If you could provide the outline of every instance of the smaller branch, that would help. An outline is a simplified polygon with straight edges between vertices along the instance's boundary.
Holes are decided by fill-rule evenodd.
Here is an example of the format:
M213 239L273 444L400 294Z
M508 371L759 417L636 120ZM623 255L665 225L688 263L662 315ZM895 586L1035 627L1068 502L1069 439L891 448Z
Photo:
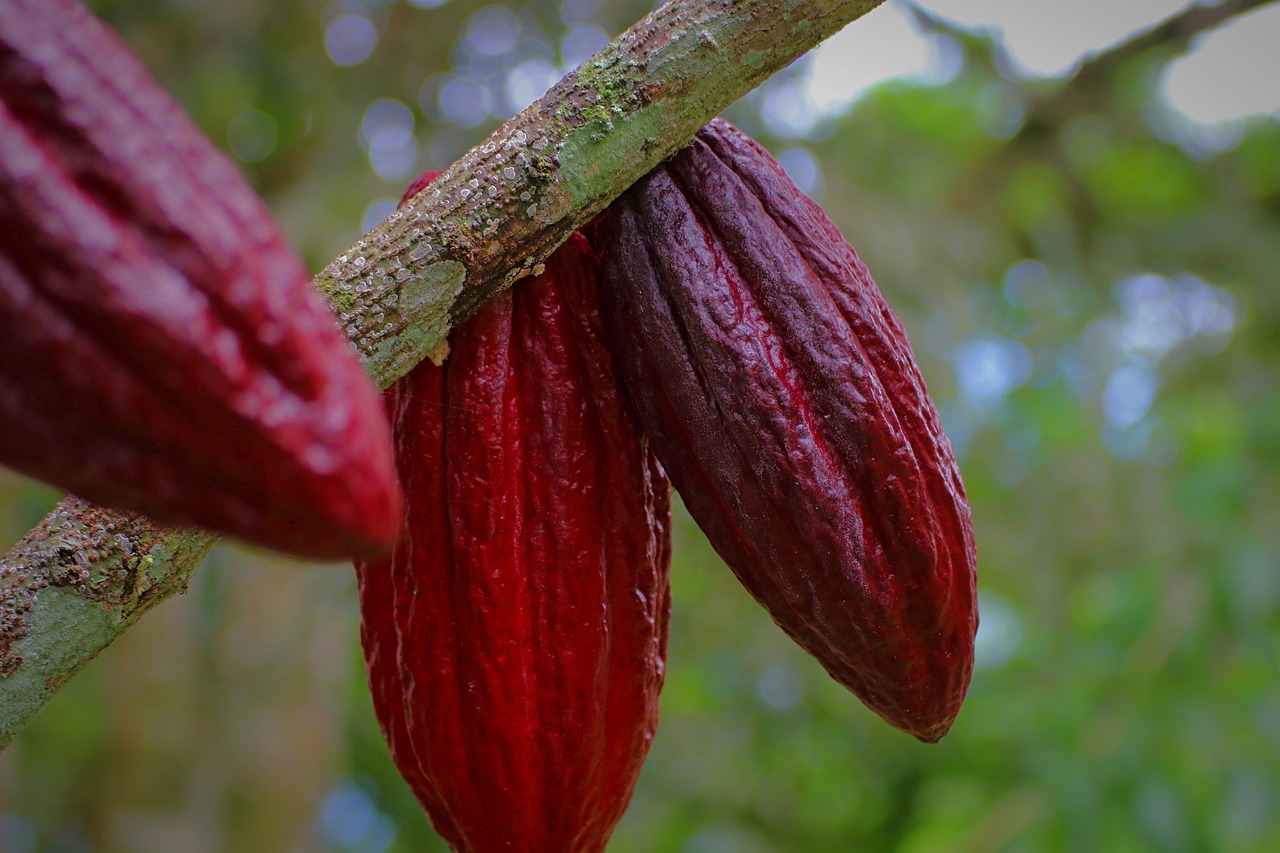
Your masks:
M1187 52L1197 37L1238 16L1270 4L1276 0L1223 0L1212 6L1192 5L1128 40L1093 55L1086 59L1067 83L1053 95L1040 99L1034 108L1038 118L1047 121L1060 120L1084 109L1097 109L1097 89L1110 80L1119 69L1131 62L1156 50L1161 51L1163 61L1168 61ZM912 2L908 2L907 7L919 29L923 32L949 36L979 52L980 58L993 67L1007 68L1012 66L1004 46L998 41L987 43L981 39L981 34L964 28Z
M1002 186L1009 175L1017 173L1020 163L1047 162L1062 176L1067 192L1065 207L1077 223L1095 222L1098 216L1093 195L1066 159L1057 133L1076 116L1103 112L1120 122L1143 123L1147 117L1134 111L1115 108L1113 97L1114 80L1133 64L1147 60L1141 70L1149 74L1190 49L1199 36L1240 15L1268 5L1276 0L1225 0L1213 6L1193 5L1134 36L1086 59L1069 79L1021 87L1028 104L1022 126L1009 142L994 149L985 162L974 166L953 191L953 197L969 209L980 199L992 200L991 186ZM1001 42L962 27L914 4L908 5L920 30L954 38L968 52L969 60L979 68L1006 72L1012 64Z
M1171 59L1188 51L1197 36L1216 28L1232 18L1269 4L1275 0L1223 0L1212 6L1192 5L1127 41L1093 56L1084 62L1073 80L1089 86L1108 78L1120 67L1154 49L1167 51L1166 59Z
M1198 35L1216 28L1232 18L1275 2L1275 0L1221 0L1213 5L1192 5L1149 28L1141 31L1133 38L1091 56L1082 66L1081 71L1091 67L1098 69L1100 73L1124 63L1155 47L1172 46L1175 53L1185 52ZM958 37L972 36L972 32L908 0L907 7L922 30Z
M1066 84L1053 94L1035 101L1029 110L1025 126L1038 133L1041 128L1060 126L1072 117L1098 108L1109 97L1106 88L1122 69L1140 59L1150 57L1164 65L1190 50L1198 36L1216 28L1233 18L1274 2L1274 0L1225 0L1213 6L1192 5L1128 40L1089 57Z

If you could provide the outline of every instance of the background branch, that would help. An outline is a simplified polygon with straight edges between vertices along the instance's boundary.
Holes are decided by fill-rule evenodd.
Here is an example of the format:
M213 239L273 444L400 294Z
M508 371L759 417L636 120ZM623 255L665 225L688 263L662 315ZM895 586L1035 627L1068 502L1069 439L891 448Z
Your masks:
M1192 5L1129 40L1092 56L1082 64L1073 81L1093 81L1110 76L1117 68L1155 48L1167 51L1170 58L1186 52L1196 37L1221 25L1232 18L1270 4L1275 0L1224 0L1212 6Z
M1124 127L1133 139L1150 133L1151 112L1133 109L1133 91L1152 92L1158 88L1160 71L1170 62L1189 51L1197 38L1241 15L1274 4L1276 0L1226 0L1211 6L1193 5L1085 59L1073 75L1050 82L1036 81L1018 89L1025 112L1009 145L1003 146L969 169L962 185L956 187L957 198L993 198L982 188L1003 187L1024 163L1051 163L1064 189L1060 203L1078 223L1095 223L1102 220L1095 195L1071 165L1059 131L1080 116L1103 114L1116 117L1115 128ZM1001 41L982 31L968 30L913 3L908 7L921 31L946 36L960 44L970 62L989 71L992 79L1011 74L1014 63ZM1081 230L1082 239L1089 239L1088 229Z
M672 0L633 26L452 166L432 187L381 223L315 277L379 386L385 387L443 344L451 328L500 290L533 271L569 235L675 150L731 102L884 0ZM70 496L0 560L0 748L8 744L68 679L155 604L182 590L217 537L201 531L160 530L137 516L101 509Z
M1074 115L1099 108L1099 92L1112 84L1118 71L1131 62L1157 54L1165 63L1187 52L1197 37L1222 25L1233 18L1272 4L1276 0L1222 0L1214 5L1204 6L1194 4L1126 40L1088 57L1066 82L1052 93L1036 99L1030 106L1023 133L1036 133L1045 127L1057 127ZM966 45L968 51L979 53L987 66L1007 68L1012 64L1001 43L986 41L972 32L914 3L906 5L920 31L948 36Z

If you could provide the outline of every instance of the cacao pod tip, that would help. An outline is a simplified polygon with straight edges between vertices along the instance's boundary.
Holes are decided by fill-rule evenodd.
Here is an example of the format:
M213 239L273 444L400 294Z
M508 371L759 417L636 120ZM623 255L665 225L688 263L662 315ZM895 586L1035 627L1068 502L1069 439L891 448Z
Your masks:
M354 530L348 538L349 549L347 553L361 557L372 558L384 557L388 554L397 537L403 513L403 498L400 490L396 489L388 501L384 503L376 515L371 515L362 526Z
M372 385L297 255L242 174L194 125L121 40L76 0L12 0L0 12L0 352L0 462L94 502L145 514L158 525L207 528L297 556L335 558L385 549L400 513L389 429Z
M955 721L955 717L951 716L940 722L924 720L920 726L912 728L898 726L902 730L914 737L921 742L927 744L936 744L951 731ZM898 725L891 720L891 725Z
M401 496L398 490L385 500L381 501L372 508L362 508L360 515L344 527L333 529L328 541L324 542L324 553L316 556L334 560L357 559L374 559L384 557L390 552L399 529L399 520L403 513Z
M395 473L389 440L384 458L366 456L364 464L358 468L354 465L321 482L309 505L320 507L320 511L307 515L301 522L287 530L276 527L271 538L261 537L265 544L296 556L327 560L378 558L388 554L397 536L404 510L404 500ZM377 406L378 416L383 418L381 406Z
M262 547L294 558L324 562L384 557L390 551L398 532L403 503L399 488L374 494L363 488L358 499L343 494L339 500L253 509L229 519L221 515L213 518L167 518L157 515L153 519L162 524L203 526L258 547ZM343 492L343 486L335 484L334 493Z

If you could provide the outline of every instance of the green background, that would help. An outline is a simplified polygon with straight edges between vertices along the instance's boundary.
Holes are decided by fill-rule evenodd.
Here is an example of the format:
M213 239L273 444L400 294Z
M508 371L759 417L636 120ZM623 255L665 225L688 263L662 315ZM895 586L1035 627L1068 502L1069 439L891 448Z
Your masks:
M864 258L904 322L961 460L978 532L983 627L970 697L951 735L933 747L889 729L794 647L743 592L684 514L677 516L670 660L658 738L610 852L761 853L768 851L1272 851L1280 848L1280 315L1280 123L1272 116L1212 135L1185 126L1157 98L1159 73L1173 52L1161 45L1069 81L1021 81L986 37L939 34L960 70L946 83L885 83L840 116L823 118L799 136L785 118L802 62L727 112L803 177ZM373 719L358 645L355 588L349 565L309 566L225 544L217 547L186 595L162 605L78 676L0 758L0 851L41 851L443 851L390 762ZM544 71L573 59L575 45L618 32L649 10L643 2L432 3L223 0L102 0L89 5L114 24L217 143L233 151L314 270L347 247L419 169L445 166L517 107L502 95L513 67ZM14 542L58 499L53 491L0 471L0 529ZM371 56L344 68L325 55L325 28L343 14L365 15L380 34ZM376 174L365 151L379 131L377 115L413 116L412 137L379 137L410 160ZM490 115L443 109L438 92L461 79L496 91Z

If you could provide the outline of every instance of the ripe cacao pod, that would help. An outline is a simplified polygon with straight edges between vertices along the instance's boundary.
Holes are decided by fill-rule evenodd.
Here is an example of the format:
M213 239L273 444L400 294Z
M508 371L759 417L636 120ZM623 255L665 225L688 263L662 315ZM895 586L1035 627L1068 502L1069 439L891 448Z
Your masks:
M203 526L301 556L337 558L381 552L394 537L400 512L389 431L376 393L331 313L263 205L232 163L205 138L114 33L73 0L8 0L0 17L0 420L0 462L101 503L144 512L160 524Z
M459 851L601 851L625 808L657 725L657 697L663 681L669 602L669 486L621 395L598 313L595 261L584 238L576 234L547 261L546 272L493 299L452 334L446 364L422 363L388 391L397 462L407 501L401 535L387 559L358 562L363 643L376 713L396 764L443 837Z
M406 189L400 201L400 206L404 205L412 198L424 189L439 176L444 173L444 170L426 170L417 177Z
M971 518L954 454L925 388L904 331L853 250L817 205L800 191L760 146L725 121L715 120L690 145L633 187L598 218L592 237L600 248L604 310L623 381L644 430L687 507L731 569L786 632L885 720L929 743L950 730L971 676L976 625L976 557Z

